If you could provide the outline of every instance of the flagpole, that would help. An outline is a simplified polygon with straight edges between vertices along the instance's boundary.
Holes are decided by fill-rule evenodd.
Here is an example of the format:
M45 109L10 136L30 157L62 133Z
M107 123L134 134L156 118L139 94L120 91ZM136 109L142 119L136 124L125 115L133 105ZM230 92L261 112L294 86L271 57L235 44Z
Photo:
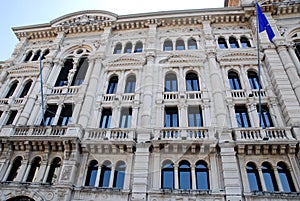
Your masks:
M45 121L44 116L45 114L44 109L45 111L44 106L44 99L43 86L42 71L42 54L40 54L40 80L41 96L42 112L42 126L45 126Z
M258 65L258 75L259 91L259 96L258 94L259 98L259 127L263 126L262 125L262 116L261 109L262 111L261 102L261 78L260 80L261 75L259 74L261 74L260 59L260 46L259 29L259 23L258 14L257 10L258 12L257 4L258 6L258 1L256 0L255 9L256 7L256 27L257 43L257 49Z

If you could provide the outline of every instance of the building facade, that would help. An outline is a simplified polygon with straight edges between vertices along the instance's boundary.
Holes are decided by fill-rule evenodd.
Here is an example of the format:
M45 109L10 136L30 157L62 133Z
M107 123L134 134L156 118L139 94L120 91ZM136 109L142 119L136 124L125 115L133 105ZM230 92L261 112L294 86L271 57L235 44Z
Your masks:
M113 13L95 10L72 13L53 20L49 23L12 28L19 41L10 59L0 63L0 200L44 201L48 200L71 201L86 200L185 201L300 200L300 174L299 151L300 129L300 1L267 0L261 6L276 35L272 44L265 33L260 33L260 40L257 44L255 5L251 0L225 0L225 8L194 10L170 11L119 16Z

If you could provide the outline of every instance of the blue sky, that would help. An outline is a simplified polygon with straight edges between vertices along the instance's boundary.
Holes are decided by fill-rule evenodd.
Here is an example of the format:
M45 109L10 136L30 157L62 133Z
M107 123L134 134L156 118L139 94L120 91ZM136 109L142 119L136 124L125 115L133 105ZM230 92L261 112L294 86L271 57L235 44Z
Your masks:
M18 41L11 28L14 27L30 25L36 24L47 23L54 19L66 14L82 10L104 10L112 12L119 15L138 13L172 10L193 9L224 7L224 0L186 0L182 1L172 0L154 0L150 1L142 0L50 0L52 1L46 0L41 1L37 0L4 0L1 2L0 15L0 24L1 28L0 35L0 62L10 58L14 48L18 42Z

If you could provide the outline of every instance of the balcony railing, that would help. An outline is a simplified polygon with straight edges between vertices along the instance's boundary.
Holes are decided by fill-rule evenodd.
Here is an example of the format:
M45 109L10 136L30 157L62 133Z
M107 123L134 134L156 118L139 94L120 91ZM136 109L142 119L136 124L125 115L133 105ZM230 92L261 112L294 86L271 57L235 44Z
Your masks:
M134 130L130 129L127 129L123 128L125 129L92 129L86 130L84 137L85 140L110 140L127 141L131 141L135 139L135 134Z
M258 140L275 140L273 141L281 140L285 140L294 139L290 130L291 129L273 128L268 128L264 129L258 128L245 128L241 129L236 129L234 132L234 136L237 141L241 141Z
M63 86L61 87L56 87L52 88L50 93L53 94L74 94L78 93L80 87L78 86Z
M175 100L179 98L179 92L164 92L163 95L163 99L166 100Z
M248 91L248 90L241 89L239 90L228 90L227 93L227 97L239 98L254 97L259 97L259 90L257 89L253 89ZM263 89L261 89L260 92L261 97L265 97L267 96L267 92Z
M25 99L23 98L17 98L12 97L8 98L4 98L0 99L0 105L4 104L8 104L21 105Z
M208 139L213 136L208 133L210 133L208 128L202 128L196 127L194 128L181 129L177 128L166 128L159 130L156 131L156 139L165 140L199 140Z
M39 127L16 127L12 133L13 136L62 136L66 134L67 128L68 127L43 127L37 126Z
M187 91L186 94L186 98L189 99L201 99L202 97L202 92L200 91Z

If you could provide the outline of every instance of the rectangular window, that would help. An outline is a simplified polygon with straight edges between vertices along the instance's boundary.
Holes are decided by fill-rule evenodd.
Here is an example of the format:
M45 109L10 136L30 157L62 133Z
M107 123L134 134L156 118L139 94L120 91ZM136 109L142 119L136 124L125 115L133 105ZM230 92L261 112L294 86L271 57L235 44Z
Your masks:
M57 125L61 126L65 126L69 124L71 121L72 117L72 113L73 105L71 104L65 104L60 114L59 119Z
M248 115L248 114L247 110L245 106L235 106L235 110L236 118L238 125L239 128L244 128L251 127L250 122Z
M172 107L168 108L169 107L165 108L165 112L164 127L178 127L179 125L178 115L178 111L177 107Z
M112 115L112 110L110 109L103 109L101 118L100 123L100 128L110 128L110 126Z
M17 111L16 110L12 110L10 113L10 115L6 123L6 125L11 125L14 121L15 118L17 114Z
M132 109L130 108L123 108L121 112L120 123L120 128L130 128L131 126L132 113Z
M267 106L268 105L262 105L261 108L262 113L261 118L261 127L265 128L268 127L273 127L273 124L270 113L269 114L269 110ZM257 111L259 116L259 106L257 106Z
M188 121L189 127L202 127L203 125L202 115L202 111L200 106L190 106L192 107L188 107Z
M56 112L58 107L57 105L48 105L46 111L44 115L45 125L45 126L49 126L52 125L53 121L55 117ZM43 125L43 121L42 120L41 125Z

